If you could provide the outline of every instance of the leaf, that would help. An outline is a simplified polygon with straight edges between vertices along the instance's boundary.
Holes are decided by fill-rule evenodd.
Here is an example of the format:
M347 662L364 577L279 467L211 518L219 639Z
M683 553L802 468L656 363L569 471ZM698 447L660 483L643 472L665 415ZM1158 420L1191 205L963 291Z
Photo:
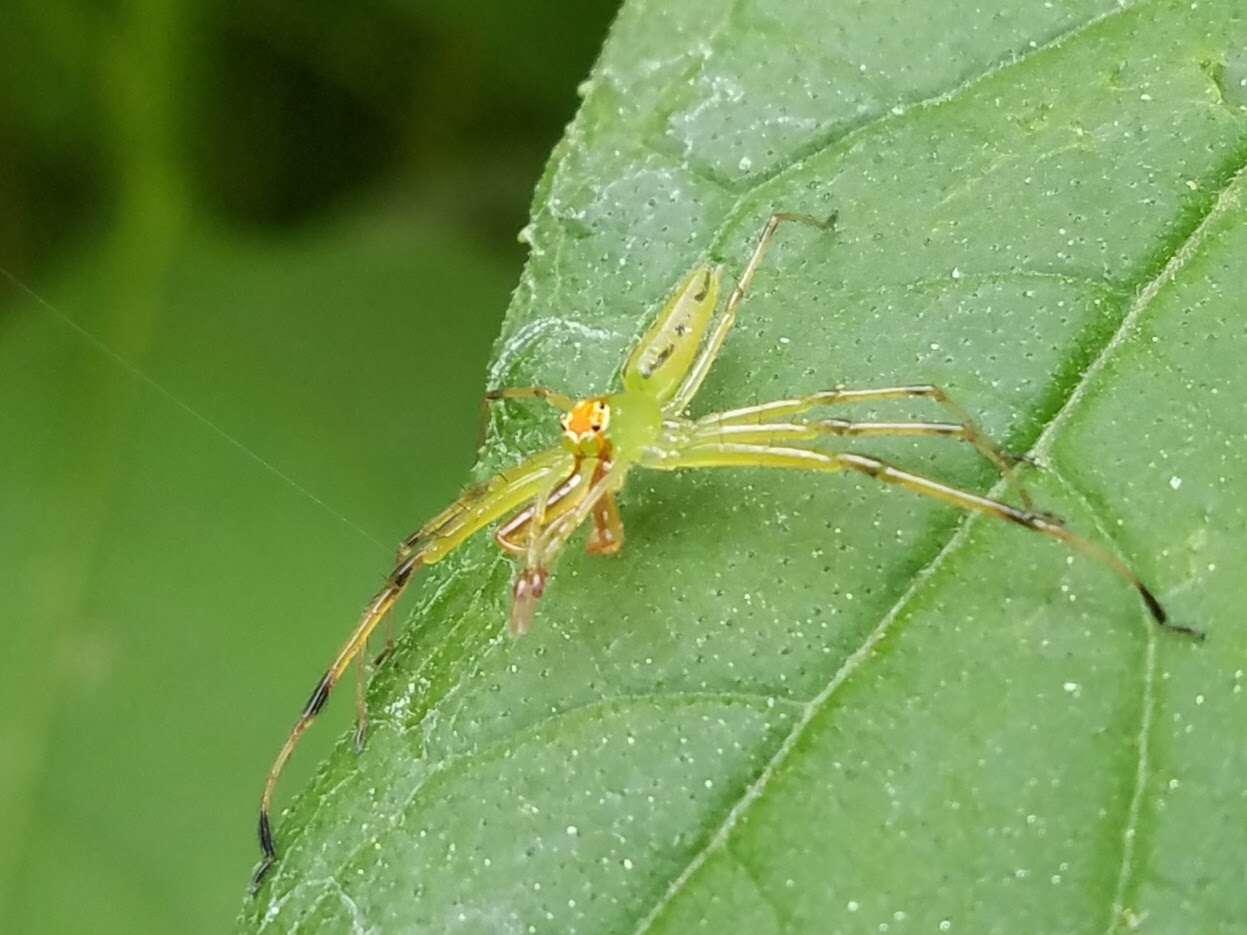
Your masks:
M1228 931L1247 907L1245 880L1243 557L1247 518L1244 294L1247 26L1234 2L1013 4L987 16L977 4L627 3L537 193L529 263L510 309L489 382L545 382L579 394L602 389L670 284L704 252L738 270L769 211L840 212L836 236L784 230L695 409L701 411L843 384L941 383L980 416L991 435L1045 465L1025 476L1044 504L1129 558L1178 619L1210 631L1204 646L1156 629L1129 588L1104 569L1026 532L854 479L733 472L632 476L623 502L629 543L613 560L564 555L528 638L503 637L509 567L483 536L427 575L397 655L371 685L374 733L359 759L344 744L278 825L280 864L243 916L244 930L527 931L1012 931L1096 932L1145 925L1154 931ZM869 445L869 450L974 489L1001 491L988 467L950 443ZM481 475L550 439L546 414L511 409L497 415ZM918 406L879 407L878 414L937 417Z

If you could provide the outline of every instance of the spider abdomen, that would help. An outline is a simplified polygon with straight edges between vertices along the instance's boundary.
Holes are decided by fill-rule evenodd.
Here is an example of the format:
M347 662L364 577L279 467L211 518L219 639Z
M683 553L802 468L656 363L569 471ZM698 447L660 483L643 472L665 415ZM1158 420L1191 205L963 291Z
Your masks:
M720 282L720 271L717 266L702 263L695 266L678 284L665 301L655 320L638 341L622 370L622 381L626 391L647 396L662 404L674 396L686 375L717 304Z

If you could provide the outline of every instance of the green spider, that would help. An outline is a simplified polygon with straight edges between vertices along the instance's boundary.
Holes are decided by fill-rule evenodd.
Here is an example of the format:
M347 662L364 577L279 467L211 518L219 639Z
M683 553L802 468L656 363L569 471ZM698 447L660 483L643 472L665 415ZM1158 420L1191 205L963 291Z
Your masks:
M623 527L615 498L633 467L668 471L717 467L775 468L825 472L854 471L973 512L989 514L1060 541L1112 569L1136 589L1157 624L1201 639L1200 630L1170 622L1159 602L1129 566L1111 552L1069 531L1058 518L1036 511L1029 495L1013 474L1012 461L938 385L917 385L859 389L841 387L690 419L685 414L722 349L747 290L777 228L784 222L798 222L825 230L834 227L835 215L824 221L803 214L775 213L766 222L745 268L716 319L722 274L719 265L699 262L679 282L623 364L620 392L578 400L540 386L488 391L485 400L538 399L561 411L561 443L536 453L466 493L400 544L396 565L310 696L268 773L261 800L258 829L262 858L252 877L253 890L277 858L269 818L274 787L298 741L353 661L359 661L356 743L361 746L367 722L362 689L367 641L420 567L438 562L480 529L516 510L493 534L498 546L520 559L513 585L509 632L517 636L527 631L557 555L580 525L591 522L586 548L591 555L610 555L623 547ZM994 464L1022 504L1020 508L901 469L867 454L821 451L809 446L825 437L922 436L950 438L969 443ZM818 407L920 397L941 404L953 422L874 422L797 418Z

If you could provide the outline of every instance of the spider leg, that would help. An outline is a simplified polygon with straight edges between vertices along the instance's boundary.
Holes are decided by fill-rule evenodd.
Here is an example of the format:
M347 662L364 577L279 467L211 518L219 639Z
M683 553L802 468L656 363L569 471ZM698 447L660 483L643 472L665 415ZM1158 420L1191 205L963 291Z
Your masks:
M707 441L719 441L727 443L770 444L812 440L826 435L842 437L875 436L910 436L951 438L969 443L981 453L985 453L976 429L964 422L857 422L840 419L826 419L807 422L786 422L772 423L752 421L710 422L702 420L688 437L690 443L701 444ZM1005 481L1021 500L1025 509L1034 511L1033 500L1019 482L1008 464L993 458ZM1048 514L1050 519L1059 520Z
M696 430L688 436L688 444L698 446L709 443L754 444L760 445L815 440L824 436L850 437L867 436L913 436L942 437L968 441L966 428L961 423L919 422L855 422L838 418L805 422L791 422L732 424Z
M539 399L564 412L570 411L574 405L574 400L563 394L542 386L527 386L525 387L497 388L487 391L483 398L486 403L506 399Z
M573 459L571 454L560 448L537 454L470 491L405 541L399 553L402 557L379 591L367 605L359 621L314 689L269 770L261 797L258 828L262 857L250 880L253 893L276 859L270 816L273 795L278 779L300 739L327 701L332 690L355 658L366 650L368 638L398 600L413 574L423 566L437 562L478 530L532 498L555 477L565 476ZM366 725L362 704L356 716Z
M931 384L858 389L839 387L794 398L769 402L709 415L697 421L698 426L748 425L798 414L815 407L899 399L928 398L944 408L963 429L962 438L976 448L982 456L991 461L1027 510L1034 510L1033 501L1013 470L1013 465L1022 459L1006 453L983 431L967 410L958 403L940 386Z
M526 563L517 576L513 588L512 609L509 628L514 635L525 633L530 626L536 602L542 595L552 563L568 540L590 515L604 497L616 490L622 482L624 473L607 461L586 458L581 465L586 477L593 478L571 507L531 539Z
M608 555L616 553L623 545L623 525L613 493L608 492L598 499L591 513L593 528L586 544L587 554ZM526 507L497 529L494 535L495 541L504 551L517 556L527 556L537 506L535 502ZM550 494L545 513L546 523L573 505L575 501L564 499L582 480L576 472ZM603 469L600 464L592 482L599 480Z
M542 386L526 386L528 387L500 388L488 390L482 397L479 409L477 438L476 442L478 449L484 444L489 421L490 403L505 399L539 399L564 412L570 411L575 403L570 397Z
M368 678L367 665L367 649L362 647L355 657L355 668L356 672L355 691L356 725L353 740L357 755L363 752L368 725L368 716L366 702L366 690Z
M368 725L368 717L366 703L366 690L369 677L369 668L366 663L367 649L363 647L357 656L356 681L356 725L354 739L356 753L362 753ZM387 614L384 619L386 631L384 642L381 651L376 654L372 661L371 670L374 674L392 654L396 644L396 618L392 615Z
M903 470L874 457L850 452L831 454L798 447L720 443L707 443L688 447L673 453L653 457L645 462L646 466L672 470L686 468L719 467L767 467L832 472L852 470L925 496L940 500L967 511L981 513L1011 522L1061 542L1113 570L1137 591L1157 624L1202 640L1202 631L1169 621L1161 604L1130 567L1110 551L1074 533L1045 516L942 483L922 475Z
M508 629L512 636L522 635L529 629L536 600L541 597L549 574L549 564L559 548L583 521L584 515L582 505L598 486L590 481L597 476L603 462L595 458L583 458L578 461L575 469L573 493L563 498L557 514L547 510L547 505L539 501L529 521L524 563L513 581L511 610L508 621ZM558 546L551 551L551 543L558 541Z
M540 452L515 465L500 472L486 482L469 487L461 497L402 542L397 553L402 559L431 544L439 556L484 525L534 496L542 484L547 482L551 473L566 475L573 461L572 455L561 447L554 447ZM482 515L489 515L483 522L478 521ZM496 509L501 502L509 505Z
M386 634L383 646L381 650L373 659L373 669L379 667L389 658L393 651L396 640L396 620L392 617L386 617Z
M534 500L497 528L494 534L495 543L505 552L518 556L527 556L535 521L540 513L541 519L535 526L541 527L570 508L578 498L574 494L581 489L585 480L577 462L573 461L570 474L543 493L539 493ZM544 506L540 505L543 495L545 497Z
M675 394L665 408L667 413L680 414L685 410L698 391L718 356L735 320L738 308L745 295L777 229L783 222L798 222L824 230L834 229L836 213L823 220L807 214L778 212L771 215L764 226L753 251L721 313L711 330L698 356L694 361Z
M303 734L327 701L333 688L355 657L366 645L367 638L380 620L399 598L411 576L421 565L420 557L412 556L397 566L387 579L385 585L369 603L362 617L314 689L269 770L261 799L258 828L262 858L252 875L251 884L253 892L276 859L276 853L271 829L270 814L272 795L279 777Z
M609 492L598 499L591 511L592 530L586 542L586 554L604 556L616 554L623 547L624 537L624 530L621 516L613 493Z
M541 534L545 525L547 508L547 497L541 494L534 504L529 524L524 566L518 571L513 581L511 611L508 617L508 631L513 638L526 633L531 622L533 604L543 593L548 571L540 563L541 545ZM583 481L582 472L584 467L583 463L578 465L576 475L578 481Z
M396 641L396 620L392 617L387 617L385 622L386 626L385 640L381 651L373 658L372 663L374 669L382 665L389 657L393 651ZM412 552L405 540L397 547L395 560L396 564L400 563Z

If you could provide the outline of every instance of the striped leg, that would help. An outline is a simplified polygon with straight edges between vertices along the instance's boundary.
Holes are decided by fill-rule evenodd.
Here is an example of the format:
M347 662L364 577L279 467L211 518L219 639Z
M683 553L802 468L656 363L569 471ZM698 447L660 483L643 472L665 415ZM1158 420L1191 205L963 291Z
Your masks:
M573 506L547 526L530 544L529 561L517 577L513 601L511 629L513 633L524 633L530 625L536 602L541 596L552 565L559 552L574 533L594 512L602 508L602 500L609 496L622 484L623 476L608 463L586 458L587 475L593 479L584 492Z
M574 492L562 500L556 513L541 508L536 511L528 531L524 564L517 573L513 583L511 612L508 623L509 632L515 637L526 633L530 626L536 602L543 594L552 561L561 546L583 521L589 499L599 488L599 484L593 481L609 468L597 458L585 458L578 462L574 476ZM558 545L551 549L552 542Z
M276 854L270 820L272 796L281 773L303 734L326 703L333 688L354 659L365 647L369 635L402 594L411 576L422 565L419 557L410 557L396 567L381 590L369 603L360 621L314 689L269 770L261 798L258 829L262 858L252 875L251 884L253 892L276 859Z
M766 467L833 472L852 470L925 496L940 500L964 510L981 513L1011 522L1061 542L1111 569L1136 589L1155 621L1166 628L1200 639L1204 633L1192 627L1171 622L1158 600L1129 566L1110 551L1077 535L1045 516L947 485L927 477L900 469L876 458L856 453L827 453L796 447L723 443L706 443L688 447L676 453L653 459L646 466L672 470L687 468L730 467Z
M931 383L905 386L853 389L840 387L789 399L779 400L709 415L697 421L697 427L707 428L751 425L797 415L815 407L903 399L930 399L943 407L961 427L960 434L949 431L923 433L915 432L906 434L940 434L959 438L971 444L987 459L991 461L1027 510L1034 510L1033 500L1016 476L1012 463L1018 459L1006 453L984 433L966 409L953 400L945 390Z
M303 734L327 701L332 690L355 658L366 649L368 638L398 600L414 572L424 565L433 564L475 532L534 497L559 477L565 477L573 461L569 452L561 451L540 454L496 476L487 484L471 490L405 541L399 550L401 558L381 589L368 604L359 621L316 686L286 739L268 773L261 798L258 827L262 855L251 881L253 892L276 859L270 816L273 793L280 775ZM361 742L366 719L362 702L357 699L357 742Z

